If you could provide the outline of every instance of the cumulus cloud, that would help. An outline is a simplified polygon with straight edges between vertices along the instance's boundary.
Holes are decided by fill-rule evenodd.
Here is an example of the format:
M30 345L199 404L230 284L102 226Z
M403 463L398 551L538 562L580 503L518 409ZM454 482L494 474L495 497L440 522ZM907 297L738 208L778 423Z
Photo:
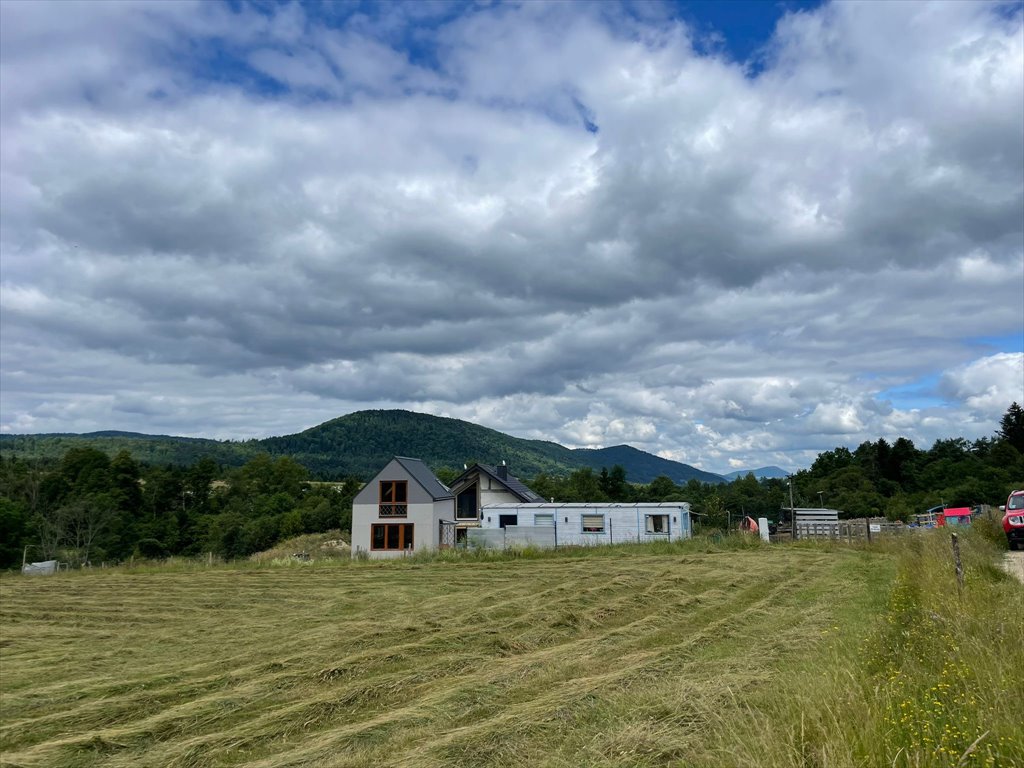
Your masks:
M360 407L403 407L466 418L519 435L590 446L626 443L712 470L776 463L791 468L838 444L905 435L925 445L938 437L990 435L1011 400L1024 401L1020 363L1024 312L1024 44L1020 9L995 3L839 3L783 16L757 70L694 44L693 31L668 13L637 15L617 6L528 3L454 9L444 4L392 4L370 14L337 8L176 3L50 4L9 2L0 6L2 251L3 431L122 428L224 437L292 432ZM893 393L930 376L939 382L925 406Z

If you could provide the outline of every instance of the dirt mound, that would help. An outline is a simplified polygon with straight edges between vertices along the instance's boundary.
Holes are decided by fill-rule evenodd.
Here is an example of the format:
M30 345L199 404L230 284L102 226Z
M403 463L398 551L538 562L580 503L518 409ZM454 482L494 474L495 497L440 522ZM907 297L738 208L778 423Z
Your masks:
M307 562L337 559L348 559L350 555L350 546L340 530L337 529L321 533L300 535L280 542L271 548L251 555L250 560L262 563L292 561Z

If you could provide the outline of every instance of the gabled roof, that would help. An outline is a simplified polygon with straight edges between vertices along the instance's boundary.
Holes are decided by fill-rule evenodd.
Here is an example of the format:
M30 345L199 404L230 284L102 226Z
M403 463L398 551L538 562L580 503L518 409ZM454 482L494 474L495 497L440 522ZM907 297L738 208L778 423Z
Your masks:
M452 483L452 488L456 487L464 480L478 470L486 474L504 487L523 502L532 503L542 502L546 500L536 493L517 478L507 473L505 479L499 476L497 467L477 463L469 468Z
M394 458L425 491L431 496L434 501L453 498L453 492L439 480L422 460L414 458L394 456Z

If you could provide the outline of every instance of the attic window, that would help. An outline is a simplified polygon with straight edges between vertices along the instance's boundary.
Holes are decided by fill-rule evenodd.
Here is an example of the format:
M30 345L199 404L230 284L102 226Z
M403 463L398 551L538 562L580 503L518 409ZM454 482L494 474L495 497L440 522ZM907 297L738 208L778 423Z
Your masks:
M379 517L405 517L407 513L407 481L386 481L380 481L379 508Z

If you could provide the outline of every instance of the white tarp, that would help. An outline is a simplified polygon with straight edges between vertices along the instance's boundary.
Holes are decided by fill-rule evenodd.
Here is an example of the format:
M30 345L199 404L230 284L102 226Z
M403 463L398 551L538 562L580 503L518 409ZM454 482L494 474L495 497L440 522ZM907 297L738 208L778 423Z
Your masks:
M25 575L52 575L56 573L58 560L47 560L49 561L34 562L23 565L22 573Z

